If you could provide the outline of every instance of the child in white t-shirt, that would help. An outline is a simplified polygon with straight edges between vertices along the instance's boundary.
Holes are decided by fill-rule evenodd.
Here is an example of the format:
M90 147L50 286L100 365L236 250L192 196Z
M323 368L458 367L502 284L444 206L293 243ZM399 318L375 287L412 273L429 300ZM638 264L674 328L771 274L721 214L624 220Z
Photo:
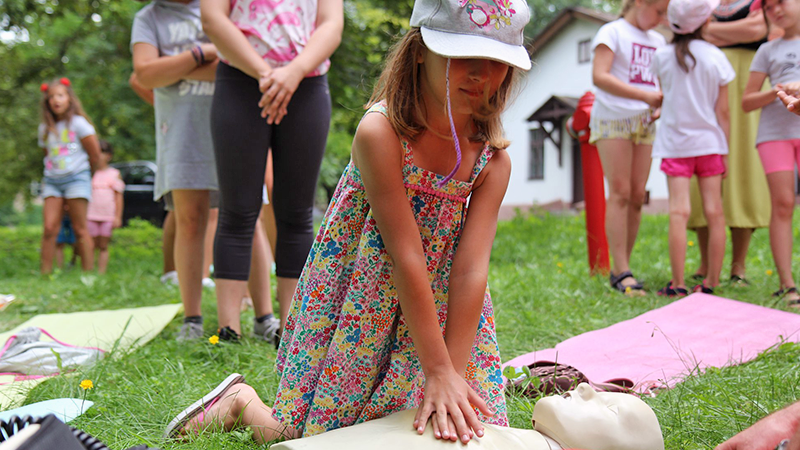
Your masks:
M721 0L671 0L667 11L670 27L675 34L671 44L656 51L652 70L659 77L664 96L660 128L655 140L652 156L662 158L661 169L668 177L670 222L669 229L669 245L672 279L658 294L669 296L684 296L688 294L684 275L686 244L686 227L691 210L690 195L690 178L697 175L709 232L708 252L709 264L706 280L693 288L695 292L713 293L713 288L718 286L725 248L725 220L722 207L721 184L727 167L729 117L727 85L735 78L735 72L723 52L702 38L703 28Z
M654 123L662 100L658 79L652 74L650 67L655 50L665 44L665 39L652 29L660 23L666 13L668 0L625 0L621 18L601 27L594 39L593 83L598 88L592 111L590 142L597 145L604 173L608 181L609 189L606 217L606 230L613 262L610 278L611 286L624 293L639 295L643 294L643 288L630 271L629 262L641 219L641 209L645 196L645 187L651 164L651 151L655 133Z

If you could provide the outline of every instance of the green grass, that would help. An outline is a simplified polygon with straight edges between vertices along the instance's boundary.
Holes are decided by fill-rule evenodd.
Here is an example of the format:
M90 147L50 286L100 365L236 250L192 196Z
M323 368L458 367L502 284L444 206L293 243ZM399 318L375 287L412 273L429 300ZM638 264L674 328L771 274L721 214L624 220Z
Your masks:
M244 374L268 404L274 397L278 379L273 370L275 351L270 346L247 338L241 345L179 344L172 339L181 322L177 318L151 343L123 357L112 357L85 371L48 380L31 391L27 403L59 397L82 397L79 380L91 378L96 386L85 394L96 405L73 423L105 441L113 449L142 444L169 449L258 448L246 433L208 433L189 443L161 442L161 431L174 414L206 392L232 370ZM504 360L535 349L548 348L569 337L626 320L671 301L654 295L630 299L610 290L606 279L588 277L585 236L581 216L543 216L520 217L500 224L491 262L490 279L501 351ZM0 293L14 293L20 299L0 314L0 330L8 330L36 314L155 305L180 301L177 290L162 286L158 281L161 269L160 230L138 221L115 233L108 276L86 276L72 268L44 278L37 274L40 231L37 227L0 228ZM800 397L800 345L786 344L746 365L708 372L688 379L672 390L644 399L654 408L660 420L668 449L711 448L766 414ZM652 292L667 282L670 277L666 236L668 223L665 216L645 216L631 266ZM786 308L769 296L778 286L777 275L767 273L773 269L767 234L764 230L755 233L748 259L749 288L722 287L717 294L770 307ZM512 426L530 427L532 400L510 397L508 401ZM203 303L206 331L216 327L214 292L206 291ZM689 250L688 271L697 265L696 251ZM253 314L243 315L244 330L248 333Z

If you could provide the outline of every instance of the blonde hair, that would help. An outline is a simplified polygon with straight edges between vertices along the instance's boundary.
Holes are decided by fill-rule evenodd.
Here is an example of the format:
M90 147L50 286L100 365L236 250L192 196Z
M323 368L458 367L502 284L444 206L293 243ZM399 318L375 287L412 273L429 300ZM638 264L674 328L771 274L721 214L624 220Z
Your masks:
M385 65L371 96L366 108L382 101L386 102L388 119L395 132L399 135L414 139L428 128L420 85L420 72L417 57L426 48L419 28L411 28L389 51ZM490 99L487 92L481 105L472 117L476 127L476 133L470 137L470 141L483 142L488 141L490 146L497 149L504 149L510 144L504 135L500 116L509 100L511 89L518 72L511 66L507 75L494 95Z
M636 0L623 0L622 8L619 17L621 18L627 13L635 6ZM643 0L648 4L652 4L656 3L661 0Z
M55 115L50 108L49 101L50 96L49 93L52 88L56 86L63 86L66 90L69 97L69 106L67 110L64 114L63 120L65 120L69 123L75 115L83 116L89 123L93 125L92 121L85 112L68 79L63 77L52 79L49 83L42 84L41 89L42 93L41 108L42 122L45 126L45 136L50 133L56 133L56 124L59 120Z

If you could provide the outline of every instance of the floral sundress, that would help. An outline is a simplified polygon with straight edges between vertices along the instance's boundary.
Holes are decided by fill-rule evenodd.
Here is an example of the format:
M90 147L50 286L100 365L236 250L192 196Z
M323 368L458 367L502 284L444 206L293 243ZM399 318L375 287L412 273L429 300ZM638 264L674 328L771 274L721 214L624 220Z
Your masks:
M340 179L300 277L283 334L276 362L277 373L281 375L273 412L274 417L285 425L303 431L304 437L382 417L398 411L418 407L423 399L424 375L404 316L401 311L393 279L391 259L385 248L367 199L359 171L351 161ZM467 201L475 179L495 153L487 144L478 158L468 182L452 179L440 188L437 184L443 176L414 165L412 148L406 140L401 139L404 155L403 177L409 201L418 225L440 326L443 334L447 311L448 279L467 211ZM490 294L487 285L476 337L466 373L467 382L495 413L492 417L478 416L484 422L507 426L506 404L503 394L500 361ZM368 111L386 114L385 105L377 104Z

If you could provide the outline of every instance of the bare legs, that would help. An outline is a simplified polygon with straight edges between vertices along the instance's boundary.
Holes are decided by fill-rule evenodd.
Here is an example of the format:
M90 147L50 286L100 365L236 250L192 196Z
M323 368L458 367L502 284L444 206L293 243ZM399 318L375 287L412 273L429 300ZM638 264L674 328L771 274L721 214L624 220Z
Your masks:
M216 403L203 414L202 421L198 417L189 421L181 432L185 435L189 432L198 432L212 426L221 427L225 432L241 427L250 427L253 432L252 438L260 445L282 437L291 439L298 437L297 431L282 425L272 417L272 410L263 403L254 389L247 384L241 383L232 386L224 393Z
M174 211L168 211L163 222L162 239L163 265L163 273L165 274L176 270L175 267L174 255L175 239L175 229L176 227Z
M707 246L708 260L708 272L705 282L707 287L717 287L720 283L720 276L725 250L725 222L721 198L721 189L722 175L707 177L702 177L698 179L704 212L708 225L708 242ZM687 178L686 189L687 201L689 193L689 185ZM686 224L684 222L683 229L685 235Z
M82 270L87 271L92 270L94 265L93 241L88 232L86 214L89 202L85 199L65 199L58 197L49 197L44 200L43 215L44 227L41 248L41 264L40 269L42 274L49 274L52 270L56 247L56 239L59 232L64 211L63 206L65 201L69 208L69 213L76 239L76 246L80 254Z
M213 263L213 251L214 241L217 225L219 210L218 208L213 208L209 210L208 220L204 240L204 251L203 274L203 278L210 278L210 267Z
M752 235L755 230L752 228L747 228L731 227L732 252L731 277L736 276L744 278L746 273L746 265L745 263ZM701 257L701 263L696 273L705 276L708 272L708 254L703 250L708 248L709 238L709 231L707 227L696 228Z
M770 188L772 209L770 223L770 242L774 260L779 277L781 289L795 287L795 282L793 278L791 264L793 244L792 215L795 205L794 182L794 171L781 171L767 174L767 180ZM796 294L793 298L799 298Z
M111 238L104 236L98 236L94 238L94 243L95 247L98 251L97 263L98 267L98 273L105 274L106 272L109 259L109 252L108 248Z
M185 317L201 316L202 283L204 258L204 240L209 214L209 192L205 190L173 190L172 195L175 208L176 231L175 244L175 260L181 296Z
M631 140L617 139L598 140L597 145L603 168L609 187L609 191L606 214L606 231L613 262L612 273L617 274L630 270L629 263L638 232L641 219L641 210L645 195L645 187L649 173L651 161L651 145L634 145ZM623 286L629 286L637 283L636 279L628 278L622 281Z

